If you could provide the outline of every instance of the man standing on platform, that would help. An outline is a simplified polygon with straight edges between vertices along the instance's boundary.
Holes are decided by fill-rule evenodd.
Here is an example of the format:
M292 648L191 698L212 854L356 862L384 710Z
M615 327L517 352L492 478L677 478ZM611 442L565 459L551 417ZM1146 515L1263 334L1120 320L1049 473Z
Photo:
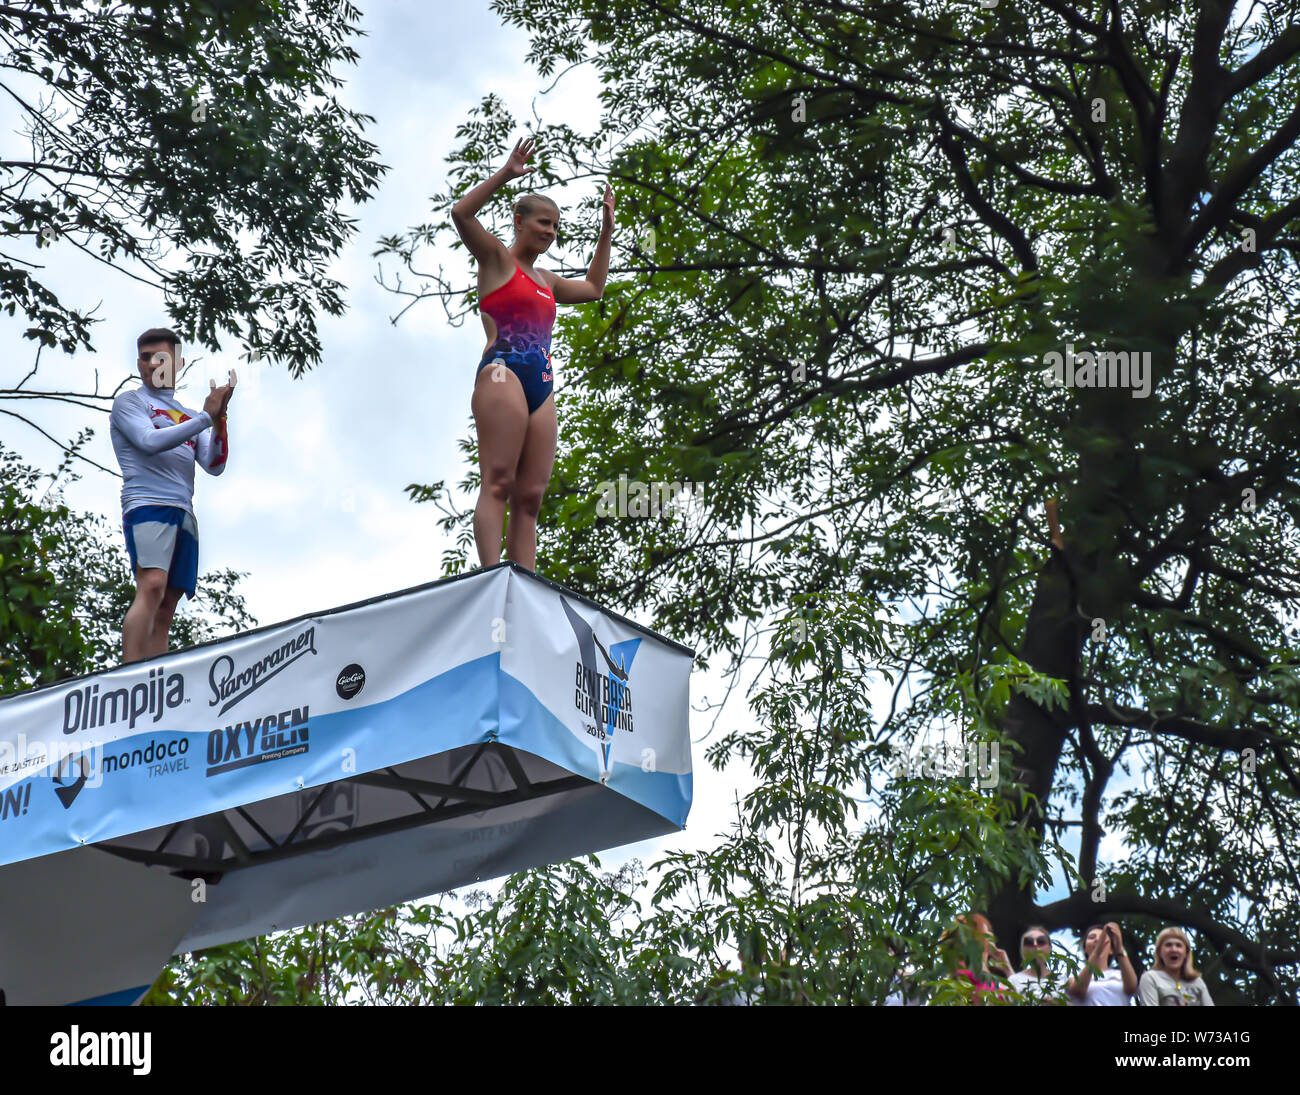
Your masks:
M110 435L123 478L122 500L124 533L136 583L136 595L123 623L123 662L131 662L166 653L173 614L182 593L193 598L198 573L198 531L192 505L195 461L214 476L225 470L229 447L226 412L237 379L232 369L228 384L218 388L213 381L201 411L193 412L176 402L174 387L184 361L179 358L179 337L169 329L153 328L139 336L137 366L144 386L121 392L114 401L110 418Z

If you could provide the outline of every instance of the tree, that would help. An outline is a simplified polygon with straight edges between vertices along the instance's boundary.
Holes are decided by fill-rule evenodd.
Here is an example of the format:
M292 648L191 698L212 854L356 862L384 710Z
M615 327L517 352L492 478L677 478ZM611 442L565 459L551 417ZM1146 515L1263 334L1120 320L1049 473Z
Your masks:
M539 188L608 173L619 189L622 257L601 304L562 317L561 451L542 519L541 565L550 576L741 663L754 630L807 604L858 606L832 626L838 650L850 625L884 638L873 666L907 698L834 746L876 766L885 745L914 749L932 725L998 744L1007 767L994 812L1008 841L1023 833L1073 895L1043 906L1033 856L972 842L967 900L986 907L1004 939L1032 918L1058 929L1115 917L1142 944L1166 921L1191 928L1217 999L1295 1002L1300 983L1300 927L1295 914L1300 681L1295 654L1298 540L1295 331L1300 44L1295 5L1069 4L977 6L830 3L769 8L499 0L496 10L532 35L531 58L542 74L590 60L605 83L600 132L542 127ZM445 210L507 145L514 121L491 96L466 126L437 219L380 244L418 272L422 245L452 236ZM601 516L601 486L625 474L633 480L704 484L708 506L703 523ZM474 297L439 274L401 292L465 311ZM596 189L563 218L576 253L591 250ZM411 492L445 505L466 549L469 511L441 483ZM733 839L697 867L743 881ZM930 942L959 898L957 886L915 897L933 903ZM917 833L924 815L885 812L887 846ZM1065 534L1052 543L1044 506L1058 498ZM817 902L809 898L781 920L797 924ZM802 748L807 726L788 726L789 748ZM840 666L819 659L815 669L832 682ZM868 779L871 806L889 796ZM1108 833L1125 851L1102 854ZM818 787L790 788L806 804Z
M827 624L787 629L779 658L787 670L754 697L760 732L727 734L709 753L716 764L738 751L750 759L760 777L720 850L667 856L649 876L636 860L613 872L602 872L596 856L513 875L496 894L476 890L464 896L468 912L442 897L213 948L174 959L145 998L148 1004L393 1003L452 1004L588 1004L879 1003L892 986L898 955L922 953L930 922L953 916L975 880L976 863L1041 869L1042 860L1006 817L1004 802L950 780L905 775L878 798L879 814L864 827L854 827L856 790L879 750L866 745L864 721L854 703L875 648L867 629L850 626L848 644L832 622L861 615L861 604L824 605ZM938 967L915 970L913 991L960 1003L967 1000ZM839 672L792 680L801 666L836 663ZM802 732L801 715L815 709L817 722Z
M93 306L60 298L41 278L42 261L60 250L75 251L161 289L171 323L184 338L218 350L222 337L233 337L251 353L284 361L297 376L320 360L316 313L342 314L344 288L326 272L356 223L341 206L368 200L385 168L374 159L376 147L360 135L369 117L346 109L336 98L336 65L355 63L356 7L331 0L296 0L287 4L127 1L123 2L29 0L0 9L0 42L6 74L0 83L19 112L30 148L0 161L0 232L9 244L0 259L0 307L27 320L24 335L38 346L33 371L0 395L13 408L22 400L54 398L105 412L114 392L73 392L61 381L39 389L26 386L40 364L40 348L92 349ZM0 412L40 429L25 412L0 406Z
M14 452L0 448L0 696L120 664L120 624L135 594L128 556L102 516L73 512L62 498L62 487L76 479L69 469L76 453L69 454L54 474L44 475L22 462ZM187 646L257 625L236 588L240 573L227 569L201 574L196 590L198 608L181 605L173 624L172 645Z
M603 302L561 319L563 444L542 521L545 573L729 659L735 674L759 658L751 699L759 728L725 734L706 756L748 758L758 781L719 847L610 877L581 862L516 876L468 915L411 907L360 919L364 947L329 949L345 927L314 928L194 959L238 1001L317 977L320 960L360 991L387 977L383 1000L879 1001L905 961L921 994L954 1001L935 946L956 911L983 904L1004 940L1029 918L1056 929L1116 917L1138 956L1164 921L1191 927L1216 1000L1295 1003L1300 950L1295 913L1297 497L1293 341L1297 103L1295 6L1042 4L1032 8L838 3L770 8L500 0L496 10L534 35L531 57L543 74L590 59L605 83L601 133L543 127L540 186L610 173L620 189L623 254ZM491 96L463 128L441 212L508 146L514 122ZM635 481L704 484L688 521L599 506L620 473ZM1151 367L1124 386L1050 386L1047 355L1069 349ZM988 748L995 794L919 752L931 731ZM419 276L422 246L452 236L445 216L380 243ZM439 273L398 289L412 306L432 297L463 317L474 297ZM444 505L461 538L444 569L465 567L469 517L442 483L411 492ZM566 234L578 253L591 249L596 188ZM888 711L873 710L868 685L884 677L894 691ZM1044 907L1035 898L1064 874L1074 893ZM256 968L271 943L281 963L265 981ZM1057 499L1066 530L1051 533L1047 501ZM452 931L450 944L429 946L429 924Z

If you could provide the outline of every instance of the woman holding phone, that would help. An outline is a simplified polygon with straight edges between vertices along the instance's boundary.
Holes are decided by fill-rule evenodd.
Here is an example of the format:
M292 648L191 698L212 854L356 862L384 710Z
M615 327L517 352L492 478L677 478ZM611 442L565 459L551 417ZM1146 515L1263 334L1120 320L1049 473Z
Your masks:
M1084 938L1084 948L1087 961L1083 969L1067 983L1067 992L1076 1004L1084 1006L1127 1006L1137 988L1138 978L1126 952L1118 925L1113 922L1089 926ZM1112 963L1118 961L1118 969L1112 969Z
M487 346L479 362L472 402L478 438L481 486L473 524L480 567L492 566L500 560L503 521L509 505L506 551L511 560L531 570L536 570L536 522L554 462L558 434L549 343L557 305L593 302L602 298L608 272L613 227L614 195L606 184L602 208L602 228L586 279L567 279L533 265L557 238L560 208L549 198L530 192L514 202L514 238L509 247L482 227L476 215L496 189L536 170L526 165L535 150L532 139L519 140L503 168L468 192L452 209L452 222L478 264L477 287Z

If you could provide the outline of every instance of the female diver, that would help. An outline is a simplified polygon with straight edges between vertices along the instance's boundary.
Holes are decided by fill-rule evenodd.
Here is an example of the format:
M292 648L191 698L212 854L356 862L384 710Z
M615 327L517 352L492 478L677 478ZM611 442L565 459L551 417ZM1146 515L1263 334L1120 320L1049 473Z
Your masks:
M535 571L537 517L553 465L558 436L549 345L557 304L575 304L600 300L607 279L613 226L614 195L607 184L603 200L602 227L593 261L584 280L567 279L532 265L556 240L560 210L552 200L533 193L523 195L513 206L515 238L508 248L481 225L475 216L497 188L536 169L525 166L536 147L530 138L518 142L504 167L468 192L452 209L452 222L478 264L477 281L481 314L488 345L480 361L471 404L478 437L481 483L473 527L481 568L500 560L503 521L507 504L511 510L505 547L510 560Z

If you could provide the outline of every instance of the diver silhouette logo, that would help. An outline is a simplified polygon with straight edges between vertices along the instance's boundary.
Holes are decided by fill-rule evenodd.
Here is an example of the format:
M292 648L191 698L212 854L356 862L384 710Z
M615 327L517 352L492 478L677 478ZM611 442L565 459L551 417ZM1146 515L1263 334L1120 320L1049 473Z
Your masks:
M632 732L631 694L628 682L633 660L641 642L640 638L611 644L608 649L601 643L592 626L578 614L565 598L561 597L561 604L577 639L579 653L578 688L575 703L582 714L594 718L594 723L584 722L589 734L598 738L602 747L603 769L607 771L615 729ZM597 660L597 650L603 663L603 668Z
M65 809L69 809L87 782L88 776L84 757L80 757L78 766L80 774L76 780L69 782L63 777L63 761L59 762L53 781L55 785L54 789L60 801ZM70 763L68 775L70 781L72 773Z

